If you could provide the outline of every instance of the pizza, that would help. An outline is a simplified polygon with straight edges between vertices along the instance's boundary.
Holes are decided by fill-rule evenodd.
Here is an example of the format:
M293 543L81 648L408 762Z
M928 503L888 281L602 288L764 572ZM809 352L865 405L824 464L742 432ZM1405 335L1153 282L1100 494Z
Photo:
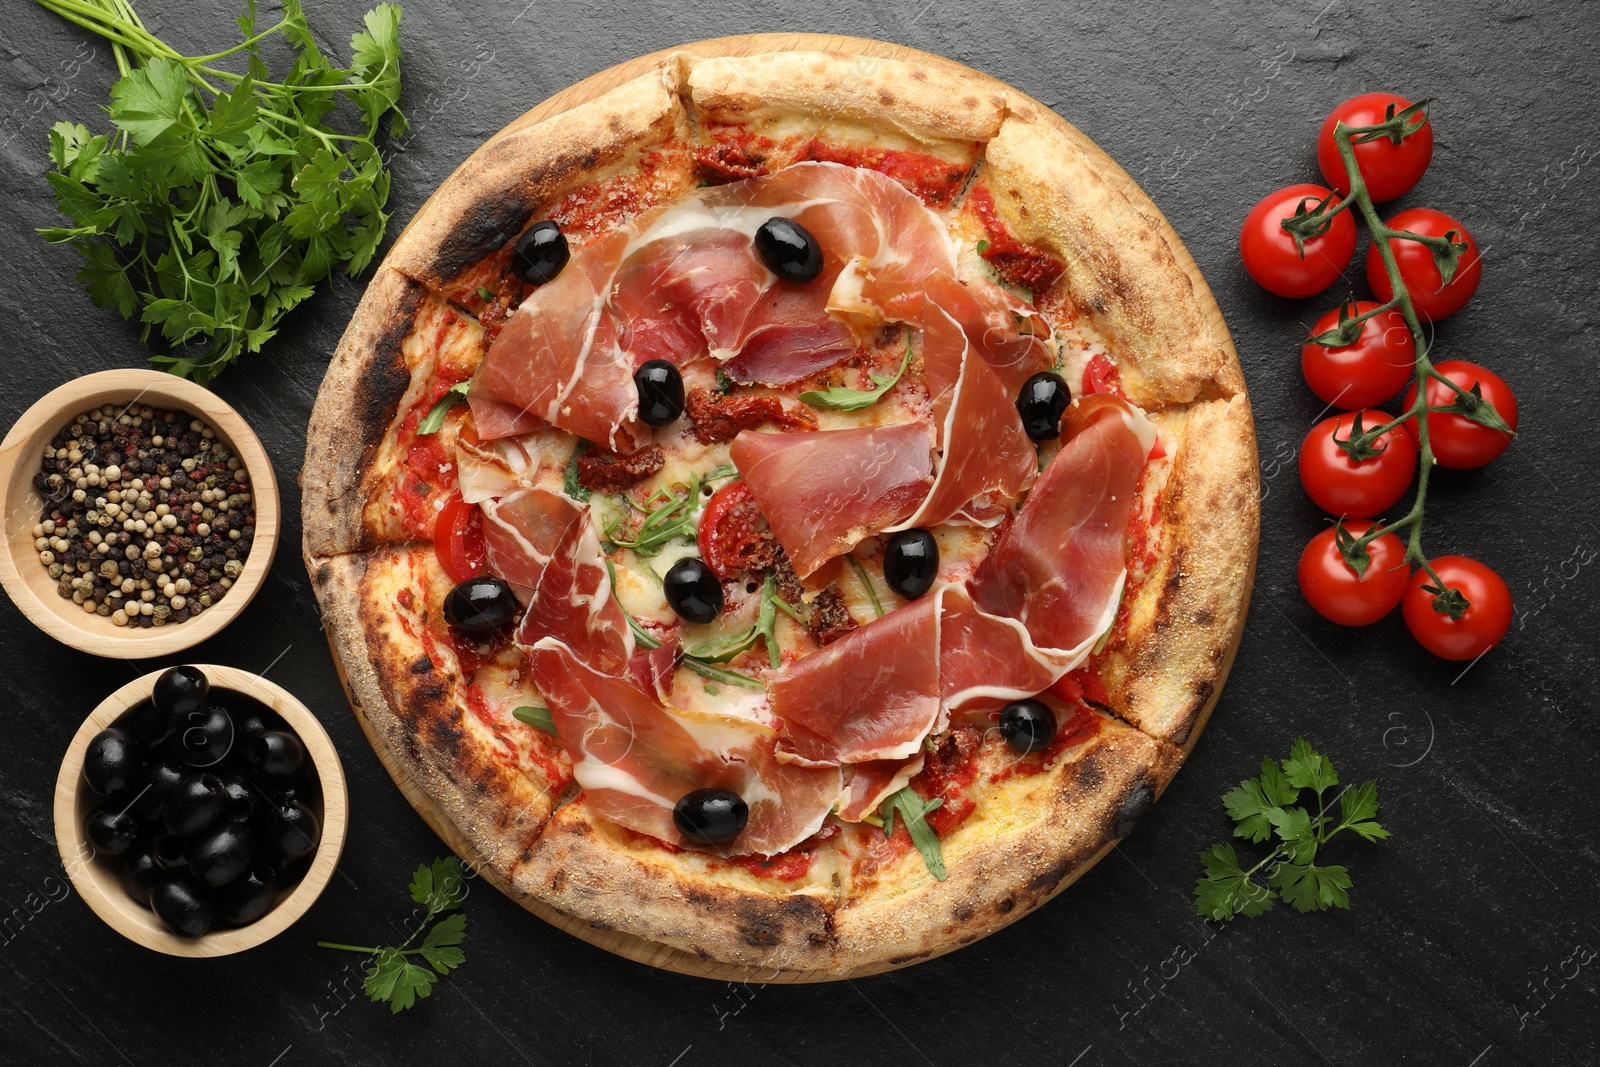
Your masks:
M999 929L1052 897L1131 831L1182 763L1217 698L1242 626L1255 560L1259 491L1252 419L1238 361L1198 273L1156 209L1087 138L1025 96L962 67L824 52L704 56L691 49L658 58L644 74L557 115L530 114L492 137L441 186L398 238L363 297L317 394L302 474L305 556L349 698L386 765L449 841L489 877L536 912L624 953L680 969L757 968L770 977L821 979L869 973L936 956Z

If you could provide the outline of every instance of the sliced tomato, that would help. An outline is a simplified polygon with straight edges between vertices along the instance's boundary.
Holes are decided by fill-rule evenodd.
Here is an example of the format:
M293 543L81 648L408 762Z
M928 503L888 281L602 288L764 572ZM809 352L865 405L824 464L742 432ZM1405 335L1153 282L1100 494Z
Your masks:
M769 527L747 483L741 479L730 483L717 490L705 505L699 524L698 543L701 557L720 578L730 578L743 571L771 564L762 554L773 549Z
M459 490L453 490L435 521L433 542L436 555L447 575L457 584L486 573L486 546L482 525L482 514L477 505L464 503Z
M1105 355L1096 353L1086 364L1083 372L1082 389L1085 395L1106 393L1121 396L1120 375L1115 365Z

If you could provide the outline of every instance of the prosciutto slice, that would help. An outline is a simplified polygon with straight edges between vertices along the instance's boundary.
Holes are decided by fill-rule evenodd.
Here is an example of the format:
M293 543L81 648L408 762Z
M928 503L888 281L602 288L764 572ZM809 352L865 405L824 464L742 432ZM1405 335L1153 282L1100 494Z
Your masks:
M905 786L923 768L925 757L921 752L911 757L895 760L876 760L849 766L845 785L837 804L837 815L842 821L859 822L866 815L875 812L886 798Z
M973 716L995 710L1008 702L1037 695L1085 659L1099 633L1113 621L1116 601L1102 605L1102 627L1091 637L1072 650L1042 650L1035 645L1024 626L1016 620L990 615L977 608L964 588L958 586L946 588L942 605L940 651L941 701L953 721L971 720Z
M788 434L742 431L731 445L730 455L799 575L806 578L832 558L848 552L863 538L881 532L913 514L932 485L932 432L924 424L905 424Z
M978 278L964 284L945 271L933 271L924 282L927 299L954 319L978 353L996 374L1006 394L1014 399L1028 377L1053 365L1053 353L1047 341L1051 332L1048 324L1036 309L988 279Z
M694 717L668 709L629 674L615 675L596 670L558 639L544 638L529 651L530 673L549 706L559 735L573 762L573 773L591 810L610 821L681 848L732 854L776 855L817 832L841 792L842 774L837 767L814 767L778 761L772 728L745 718ZM690 791L710 786L735 790L750 805L748 826L732 842L713 848L687 840L678 832L671 816L675 802Z
M561 546L566 531L579 517L579 509L566 496L538 488L529 488L495 499L483 501L481 505L487 560L491 572L507 581L526 597L531 597L539 587L546 568Z
M588 506L578 508L541 572L532 601L514 637L518 645L530 648L545 640L557 641L592 670L611 675L623 674L636 648L626 616L613 595L612 582Z

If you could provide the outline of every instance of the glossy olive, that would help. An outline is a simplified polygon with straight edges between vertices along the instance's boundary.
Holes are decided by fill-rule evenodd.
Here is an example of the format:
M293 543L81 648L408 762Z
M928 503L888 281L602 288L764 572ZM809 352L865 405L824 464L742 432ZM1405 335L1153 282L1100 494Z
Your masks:
M168 795L162 807L161 820L168 831L181 837L189 837L209 827L221 819L227 804L227 795L221 778L211 773L192 773L180 781Z
M169 718L168 747L172 754L187 766L194 768L213 767L222 762L231 753L235 735L234 724L228 712L220 705L210 704L202 708L176 712Z
M167 716L200 710L205 704L209 691L209 682L203 672L192 666L176 666L162 673L157 679L153 689L152 700L157 710Z
M707 564L697 557L687 557L680 560L669 569L663 582L666 599L675 612L687 621L695 623L709 623L717 617L724 605L724 593L720 580Z
M684 795L674 806L673 817L675 825L683 836L693 841L708 844L725 843L736 837L748 824L749 810L746 801L734 791L721 788L701 788Z
M147 765L141 777L138 798L135 802L135 814L141 819L147 821L157 820L167 797L175 786L190 772L175 758L169 756Z
M223 819L227 822L241 824L249 822L260 805L267 802L257 786L242 771L235 769L221 776L226 797Z
M168 720L169 716L156 708L153 702L145 701L120 717L114 725L130 734L142 755L153 755L158 748L164 754Z
M165 830L160 830L152 843L151 850L153 861L162 871L169 872L187 871L188 866L188 853L186 840L182 837Z
M818 277L824 266L822 251L815 237L803 226L792 219L779 216L767 220L756 231L753 242L756 253L766 267L782 281L801 284L809 282Z
M274 901L278 888L277 873L271 864L257 860L251 863L246 871L217 893L217 918L232 925L243 925L253 922L267 912Z
M1025 381L1016 400L1016 406L1027 435L1035 441L1052 440L1059 436L1061 419L1072 399L1071 392L1063 378L1053 372L1038 372Z
M449 625L465 633L480 634L500 631L512 625L518 617L518 604L510 585L498 577L484 576L467 579L455 586L445 598L443 609L444 616Z
M1026 699L1008 703L1002 710L999 725L1002 736L1014 751L1025 754L1046 747L1054 738L1057 727L1056 715L1049 706L1037 699Z
M537 285L545 284L557 276L571 258L568 242L558 223L545 219L530 228L517 240L512 257L512 266L517 275L530 284Z
M179 873L165 875L157 881L152 891L150 902L151 908L172 933L185 938L197 938L209 931L214 915L213 897L208 889L191 876Z
M119 868L119 878L125 890L134 901L148 908L152 889L162 873L149 847L141 847L126 853Z
M191 873L204 884L213 888L222 886L232 881L246 870L254 855L254 840L248 828L235 823L225 821L195 836L189 843L187 854Z
M250 741L247 750L247 758L250 766L259 778L268 781L286 782L299 774L306 764L307 754L303 744L296 735L288 731L273 730L265 732Z
M885 549L883 569L885 580L892 590L901 596L910 599L918 598L932 588L937 576L940 556L938 545L932 534L925 529L913 529L893 534Z
M663 426L676 421L684 411L685 393L683 379L677 367L666 360L654 359L644 363L635 372L633 378L639 399L639 418L650 426Z
M92 811L85 820L84 829L85 835L98 853L110 856L120 856L137 846L143 834L143 828L133 813L131 797L117 797L107 802Z
M315 850L320 839L320 821L306 804L298 800L291 800L269 813L265 821L270 844L283 859L292 861L308 856Z
M83 762L83 776L91 789L103 796L119 792L132 783L141 768L135 740L127 731L114 726L101 731L90 740Z
M237 733L240 737L248 739L271 729L282 729L281 721L262 709L247 706L242 710L233 710L231 714L234 720Z

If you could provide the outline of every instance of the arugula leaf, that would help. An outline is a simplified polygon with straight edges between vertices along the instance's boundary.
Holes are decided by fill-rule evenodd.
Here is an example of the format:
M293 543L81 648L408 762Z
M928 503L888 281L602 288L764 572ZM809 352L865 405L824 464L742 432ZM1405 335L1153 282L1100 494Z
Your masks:
M519 706L513 710L513 715L517 720L553 736L560 737L549 709L545 707L527 706Z
M659 489L647 499L642 509L624 494L622 498L632 510L644 512L644 517L631 539L616 534L628 514L624 511L605 526L604 534L615 546L630 549L643 558L656 556L672 542L683 539L693 540L697 532L697 518L703 503L700 478L692 474L687 484L679 483L676 487Z
M873 405L898 383L908 367L913 354L912 338L908 330L906 334L906 349L897 371L892 376L868 375L876 387L867 391L836 386L823 390L808 390L799 394L798 400L809 405L844 411L856 411Z
M418 436L430 435L438 432L443 426L447 413L456 406L467 403L466 394L470 386L470 382L461 382L449 388L432 406L418 426L416 432Z
M946 880L948 876L938 835L926 821L926 816L944 804L941 797L926 802L910 786L906 786L884 800L880 808L880 815L884 821L884 833L886 838L893 836L896 814L902 819L914 845L922 856L927 870L938 881Z
M578 459L593 447L587 440L579 439L572 452L565 470L563 480L563 491L570 498L579 502L589 502L592 491L580 483Z
M685 657L682 664L695 673L709 680L738 686L757 691L764 691L765 686L755 679L743 674L694 659Z
M776 621L777 611L780 605L787 614L799 621L798 613L778 595L775 576L770 573L766 576L762 590L757 621L750 628L721 645L713 645L685 651L685 657L707 663L727 663L755 646L757 640L764 640L772 669L777 669L781 663L781 652L776 635Z
M877 618L884 618L885 612L872 579L862 563L852 554L846 554L845 558L851 567L870 602Z

